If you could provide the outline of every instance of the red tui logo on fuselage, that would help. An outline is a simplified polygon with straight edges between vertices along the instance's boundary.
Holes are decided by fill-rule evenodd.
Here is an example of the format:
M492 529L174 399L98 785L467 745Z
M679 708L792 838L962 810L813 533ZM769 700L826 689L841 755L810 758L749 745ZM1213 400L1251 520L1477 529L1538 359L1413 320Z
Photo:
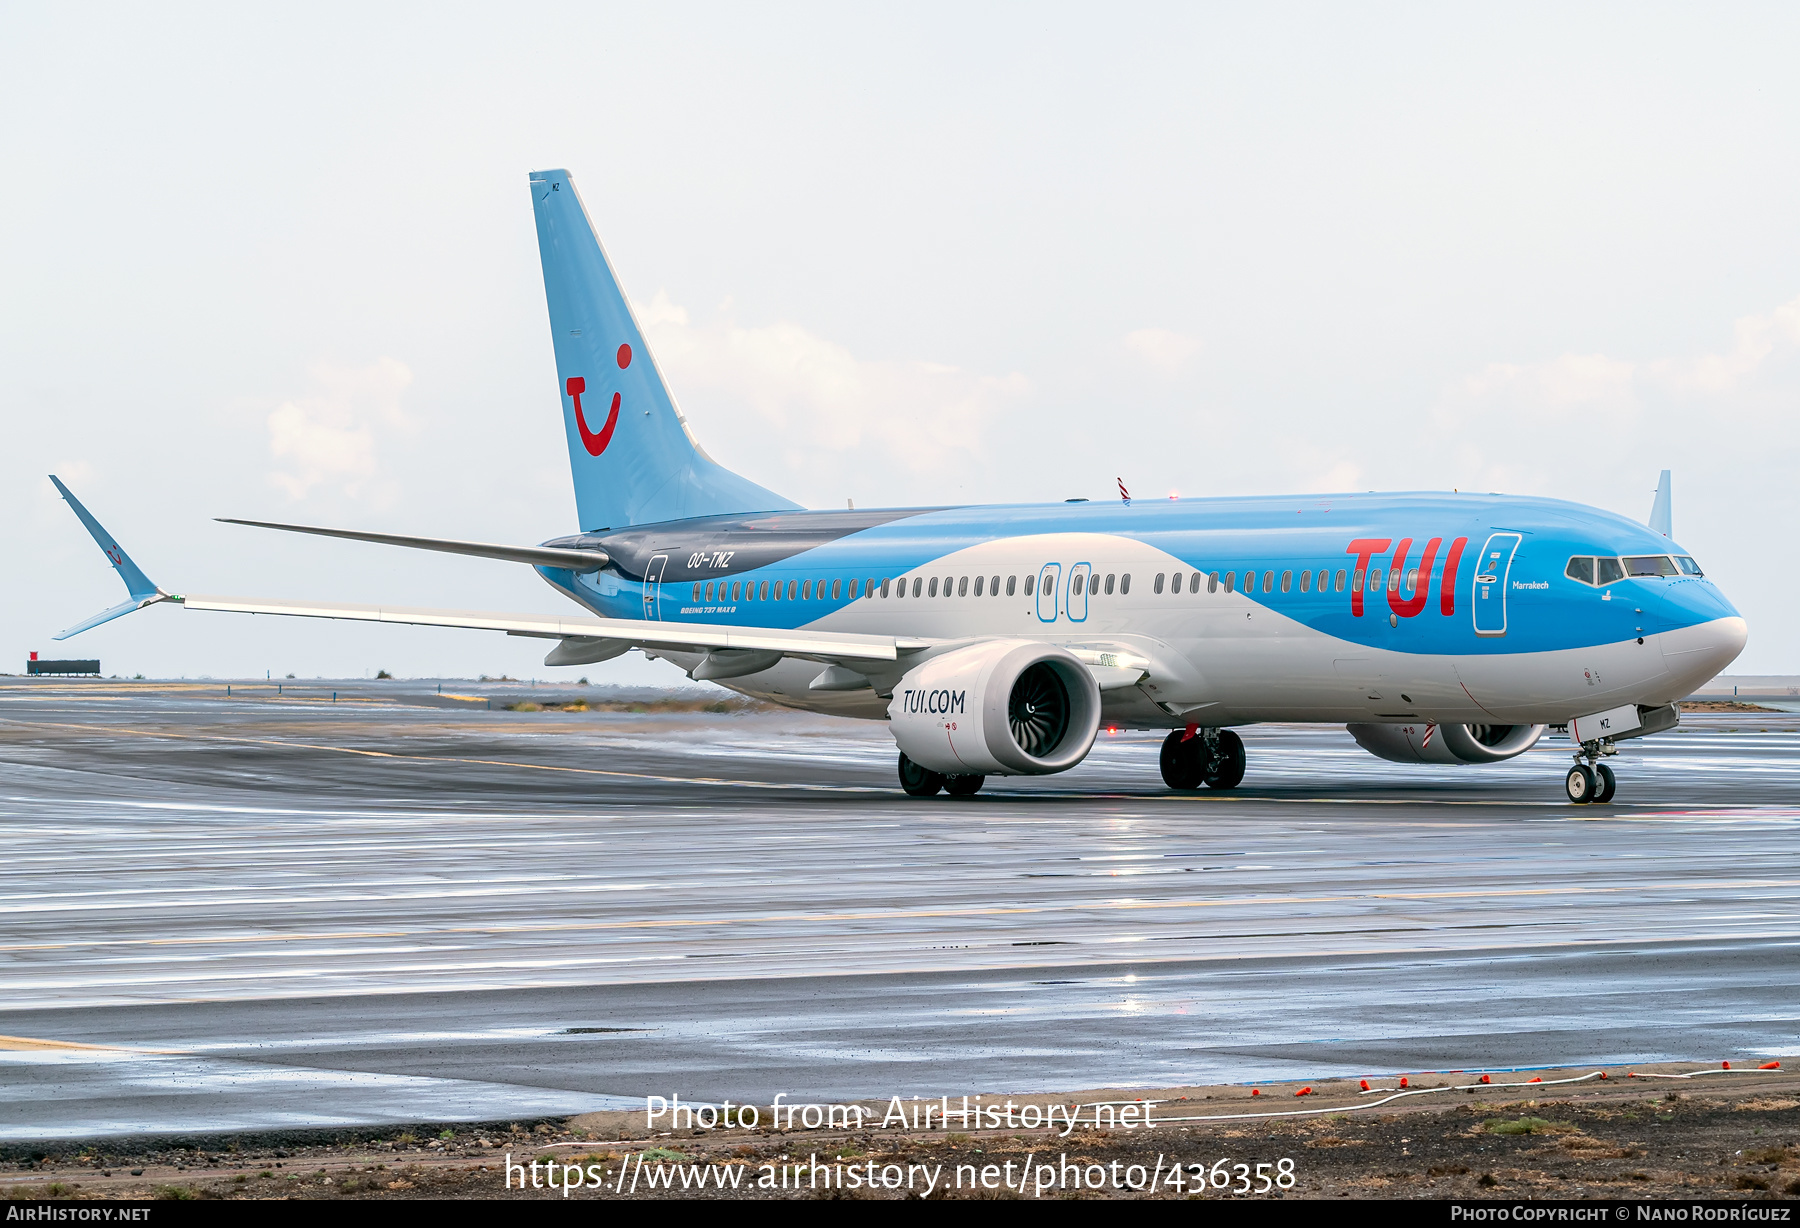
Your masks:
M1426 544L1417 573L1419 580L1411 596L1402 596L1401 580L1414 539L1406 538L1399 543L1385 578L1388 603L1397 618L1417 617L1425 609L1433 567L1443 539L1434 537ZM1370 590L1383 577L1375 566L1393 543L1391 539L1355 539L1346 548L1347 553L1356 556L1351 593L1351 611L1355 618L1364 615L1364 575L1372 571ZM1451 544L1440 580L1440 612L1446 617L1455 613L1455 592L1461 560L1468 538L1459 536Z

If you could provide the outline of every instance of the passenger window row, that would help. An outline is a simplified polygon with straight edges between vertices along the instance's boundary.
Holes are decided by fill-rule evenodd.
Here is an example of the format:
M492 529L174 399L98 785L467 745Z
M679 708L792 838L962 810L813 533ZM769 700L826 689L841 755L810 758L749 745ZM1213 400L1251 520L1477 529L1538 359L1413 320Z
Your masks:
M836 600L872 595L877 582L873 578L865 579L820 578L816 580L776 582L737 581L695 582L693 586L693 600L698 603L781 600L806 600L830 598ZM881 582L885 594L887 580Z
M1002 591L1002 576L952 577L902 577L894 586L893 595L900 598L910 596L914 598L948 596L999 597ZM1130 592L1130 574L1084 575L1077 573L1071 580L1071 592L1076 595L1086 594L1094 595L1118 593L1124 595ZM1035 595L1037 576L1028 574L1021 579L1017 576L1004 577L1004 594L1009 597L1021 594L1028 597ZM884 597L889 593L885 580L880 591Z
M1089 573L1085 575L1078 573L1071 578L1071 593L1078 596L1084 594L1092 596L1114 595L1116 584L1119 595L1129 595L1131 578L1129 573L1120 574L1110 573L1103 577L1097 573ZM1026 595L1030 595L1029 587Z
M1236 592L1253 593L1259 590L1259 576L1257 570L1245 570L1240 580L1237 572L1173 572L1167 576L1167 590L1171 595L1183 593L1184 582L1188 594L1197 594L1204 582L1208 594L1222 590L1228 594ZM1279 589L1284 593L1294 591L1296 584L1300 593L1338 591L1345 591L1350 573L1340 568L1334 576L1329 569L1321 569L1315 574L1311 569L1298 572L1286 569L1279 574ZM1274 593L1277 583L1277 572L1265 569L1260 575L1260 592ZM1153 579L1153 592L1160 594L1165 591L1165 575L1160 573ZM1416 583L1417 573L1415 568L1409 575L1409 584ZM1355 585L1360 587L1364 573L1357 571ZM1379 587L1379 578L1371 586Z
M901 577L893 586L892 595L897 598L914 597L971 596L971 577L966 577ZM1000 596L1001 576L973 576L973 596ZM1006 578L1006 594L1015 594L1018 579L1015 575ZM883 581L880 594L886 598L889 594L888 581Z
M775 581L695 581L692 590L694 603L782 600L836 600L874 597L878 591L881 598L1001 596L1003 576L967 576L935 577L914 576L897 579L831 579ZM1128 595L1131 581L1130 574L1077 574L1071 580L1071 591L1077 595ZM1021 589L1020 576L1004 576L1004 593L1009 597L1017 595ZM1037 576L1025 575L1022 586L1024 596L1034 596Z

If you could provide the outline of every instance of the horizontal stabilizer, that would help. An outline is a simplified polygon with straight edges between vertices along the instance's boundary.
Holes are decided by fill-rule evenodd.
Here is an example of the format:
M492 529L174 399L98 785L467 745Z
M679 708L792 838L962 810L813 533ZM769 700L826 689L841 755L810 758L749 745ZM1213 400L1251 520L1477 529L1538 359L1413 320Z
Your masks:
M216 518L222 523L261 527L279 530L524 563L534 566L566 569L578 573L593 572L605 567L610 560L604 551L541 546L515 546L413 536L345 530L228 518Z

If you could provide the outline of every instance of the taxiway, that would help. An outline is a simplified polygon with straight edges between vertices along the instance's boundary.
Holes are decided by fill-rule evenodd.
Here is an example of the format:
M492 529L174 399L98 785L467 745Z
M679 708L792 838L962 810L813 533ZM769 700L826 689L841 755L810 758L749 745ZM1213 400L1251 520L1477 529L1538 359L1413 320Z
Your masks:
M31 680L0 681L0 986L0 1139L529 1116L625 1106L647 1094L761 1100L1192 1084L1335 1074L1793 1055L1800 945L1800 716L1718 712L1625 748L1615 805L1572 808L1560 796L1568 749L1557 741L1495 768L1410 768L1369 758L1341 729L1251 727L1246 784L1230 795L1171 796L1157 778L1155 736L1106 733L1084 766L1056 778L998 781L972 800L900 795L885 727L777 712L504 712L529 691L361 682L272 686Z

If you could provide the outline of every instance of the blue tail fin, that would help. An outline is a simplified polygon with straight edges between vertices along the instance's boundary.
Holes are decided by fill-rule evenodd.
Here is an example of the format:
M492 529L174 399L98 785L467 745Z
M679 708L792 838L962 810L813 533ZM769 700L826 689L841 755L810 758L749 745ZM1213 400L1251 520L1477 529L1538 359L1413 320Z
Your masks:
M718 465L696 444L666 387L566 170L533 172L530 182L580 525L582 532L708 515L794 509L799 506Z

